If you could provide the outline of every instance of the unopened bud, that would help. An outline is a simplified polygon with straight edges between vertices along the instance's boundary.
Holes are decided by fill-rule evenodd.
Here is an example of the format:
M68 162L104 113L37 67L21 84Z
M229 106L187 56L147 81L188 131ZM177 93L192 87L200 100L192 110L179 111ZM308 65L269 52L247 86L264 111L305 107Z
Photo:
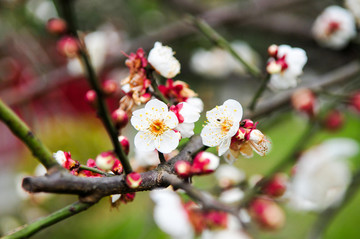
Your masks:
M126 176L126 184L131 188L135 188L139 187L139 186L142 181L141 175L139 173L133 172L127 175Z
M295 110L302 112L305 112L307 115L312 116L314 115L315 101L316 100L315 96L311 90L306 88L302 88L295 91L292 96L291 99L292 104Z
M282 196L285 192L287 187L286 188L288 178L286 174L282 173L278 173L274 175L274 177L265 184L262 190L264 194L265 194L272 197L278 197Z
M113 80L107 80L103 82L103 87L102 85L103 91L105 94L105 95L109 96L113 95L116 92L118 88L118 83Z
M122 147L125 154L127 155L129 154L129 150L130 144L128 138L126 136L122 136L122 135L118 137L119 142Z
M114 164L111 170L114 174L119 175L123 172L123 167L119 160L115 160Z
M107 171L112 169L114 164L117 159L113 152L103 152L97 156L96 159L96 166L101 169Z
M214 172L219 165L220 158L215 155L211 153L202 151L196 155L193 161L192 167L191 169L192 173L197 174L206 174Z
M69 58L73 58L73 57L77 56L79 50L79 46L77 41L74 37L66 36L62 38L57 42L57 48L59 52L60 53L65 56Z
M272 230L276 230L280 228L284 225L285 221L285 215L282 209L273 201L269 199L261 198L257 198L251 202L249 210L250 214L255 221L259 224L259 226L265 229Z
M325 118L325 123L324 121L325 126L328 130L332 130L334 131L339 129L343 126L344 122L344 116L341 112L337 110L332 110Z
M282 69L282 65L277 63L275 60L270 61L267 65L266 68L266 69L269 74L276 74L280 73Z
M191 165L188 161L180 160L175 163L174 167L177 174L178 175L183 178L189 177L191 174Z
M140 97L140 99L141 103L145 104L146 103L150 100L152 96L151 93L144 93L146 94L142 94Z
M120 200L121 202L127 204L125 203L131 202L133 201L136 195L136 193L134 192L130 193L126 193L121 195Z
M111 116L114 123L117 128L120 129L126 126L129 121L129 118L127 113L123 110L119 108L119 109L116 110L112 112Z
M46 26L47 29L50 33L59 35L65 33L66 29L67 31L67 26L65 21L63 19L55 18L51 18L53 19L49 19Z
M272 45L268 47L268 53L270 57L276 58L278 53L278 46L274 44L272 44Z
M218 211L210 211L206 213L205 213L204 217L206 226L210 229L223 229L227 228L228 224L228 215L226 212Z
M350 104L356 111L360 113L360 92L356 92L351 98L350 100Z
M94 107L96 105L96 101L97 97L96 92L93 90L88 90L86 93L85 98L88 103L92 106Z

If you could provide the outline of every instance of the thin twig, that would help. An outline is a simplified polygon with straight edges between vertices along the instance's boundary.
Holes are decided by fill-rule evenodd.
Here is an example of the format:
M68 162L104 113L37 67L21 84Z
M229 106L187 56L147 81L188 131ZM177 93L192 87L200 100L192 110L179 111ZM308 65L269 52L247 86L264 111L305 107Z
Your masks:
M217 32L208 24L203 20L197 18L191 17L190 17L193 23L203 34L217 45L230 53L237 61L244 66L251 75L257 78L261 78L261 70L256 66L251 64L242 58L234 49L227 40L223 37Z
M28 238L33 235L39 231L67 218L68 218L83 211L87 209L93 205L93 203L74 202L76 203L74 203L63 208L53 213L48 216L41 218L33 223L24 225L19 228L15 229L15 233L14 231L2 238L7 239L11 239Z
M104 99L104 94L102 90L101 86L86 50L86 46L81 44L80 50L79 51L80 57L84 65L87 73L87 78L92 88L96 93L97 97L96 96L97 101L98 113L106 129L114 147L114 151L118 157L123 167L126 174L131 173L132 169L128 159L125 153L118 140L118 133L116 129L111 120L110 114L107 106ZM74 2L71 0L62 0L59 4L62 9L64 18L67 22L69 27L70 32L78 39L79 39L77 32L75 16L73 6Z
M60 165L57 162L52 156L51 151L43 145L41 141L37 138L23 121L7 106L3 103L0 98L0 120L4 122L9 128L13 133L15 135L29 148L32 153L40 162L42 164L48 169L56 166L60 169Z
M254 95L248 107L252 112L255 108L258 100L266 88L268 82L270 78L270 76L268 73L265 78L264 77L257 91Z

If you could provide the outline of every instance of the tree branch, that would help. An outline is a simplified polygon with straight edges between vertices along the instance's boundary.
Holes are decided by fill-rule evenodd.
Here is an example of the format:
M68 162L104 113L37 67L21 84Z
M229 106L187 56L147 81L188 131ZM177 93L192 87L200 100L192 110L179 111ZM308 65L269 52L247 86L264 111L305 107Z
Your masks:
M50 150L43 145L41 141L37 138L23 121L16 115L14 111L13 111L0 100L0 120L4 122L9 128L13 133L15 135L29 148L32 153L48 170L53 167L60 167L56 160L52 156Z
M76 202L59 210L53 213L48 216L41 218L33 223L24 225L18 228L13 232L12 232L4 237L2 238L6 239L9 239L28 238L33 235L39 231L52 225L58 222L70 217L83 211L86 210L94 204L91 203Z

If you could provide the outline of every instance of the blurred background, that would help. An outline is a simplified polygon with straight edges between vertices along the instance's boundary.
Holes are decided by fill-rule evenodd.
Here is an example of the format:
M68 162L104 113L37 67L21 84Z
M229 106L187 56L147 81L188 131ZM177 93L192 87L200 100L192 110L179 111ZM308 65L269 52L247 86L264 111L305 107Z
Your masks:
M150 0L114 1L76 0L75 4L79 28L84 36L92 36L88 41L94 44L93 62L102 81L111 79L118 82L129 73L125 65L126 55L141 47L148 52L157 40L172 47L181 65L181 73L175 79L187 82L204 102L204 109L208 110L230 98L238 100L242 105L247 105L259 85L259 80L249 76L241 66L222 51L214 49L214 45L188 22L188 15L200 16L222 34L245 59L264 70L267 62L267 47L272 44L285 44L303 48L309 58L299 85L307 85L315 82L334 69L350 65L359 58L360 46L359 35L340 51L319 46L312 36L311 27L316 18L327 6L336 5L343 6L343 1L277 0L197 0ZM0 0L0 98L14 109L53 152L59 150L70 151L73 158L85 164L87 159L96 157L100 152L111 149L111 142L92 108L85 100L85 95L89 87L83 75L81 66L58 53L57 48L58 36L49 33L46 27L48 19L58 17L54 3L46 0ZM19 140L14 137L4 124L0 122L0 235L16 227L52 212L76 200L75 196L51 195L30 195L20 188L21 180L24 176L36 174L37 162ZM40 232L32 238L169 238L156 225L152 217L153 203L145 192L137 194L134 202L115 208L110 207L109 199L105 198L92 208ZM259 129L272 139L272 151L266 158L256 157L238 160L235 165L245 171L247 177L268 172L296 142L306 124L306 118L291 111L288 105L260 119ZM305 238L318 214L297 212L283 205L287 218L284 228L274 232L258 231L253 238ZM359 238L358 223L360 219L360 193L339 213L328 229L325 238ZM324 130L309 140L308 146L317 144L328 138L339 137L348 137L360 142L359 113L347 107L341 107L345 120L343 126L331 131ZM203 189L209 189L216 183L213 175L194 178L195 185ZM212 63L200 65L202 54L215 50ZM274 96L287 93L267 90L259 103ZM123 134L129 137L132 151L134 131L129 125ZM113 97L107 101L111 110L117 109L119 98ZM350 164L353 169L360 167L360 157L353 157ZM205 119L204 112L196 127L198 134ZM353 76L358 83L360 74Z

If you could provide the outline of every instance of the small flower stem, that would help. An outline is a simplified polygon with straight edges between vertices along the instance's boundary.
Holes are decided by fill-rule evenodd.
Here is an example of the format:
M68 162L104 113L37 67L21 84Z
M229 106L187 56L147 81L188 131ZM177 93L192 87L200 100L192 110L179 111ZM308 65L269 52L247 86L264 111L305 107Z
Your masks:
M258 101L258 100L262 94L265 90L268 82L270 78L270 76L268 73L265 78L264 77L257 91L254 95L248 107L251 111L255 110L256 105Z
M50 150L44 145L42 143L31 131L27 125L16 115L14 111L12 111L0 98L0 120L4 122L9 128L12 132L15 135L29 148L32 153L40 162L42 164L48 169L53 168L51 167L57 166L61 168L57 161L53 158Z
M321 213L316 221L313 226L309 234L308 238L311 239L320 239L330 224L342 209L346 206L348 202L350 202L354 195L358 192L360 181L360 170L358 170L353 176L350 184L348 187L343 199L340 204L334 207L331 207L325 210Z
M107 177L109 177L114 176L114 175L107 173L101 170L96 168L90 167L84 165L80 165L79 168L81 170L86 170L96 173L103 175Z
M162 153L158 151L159 161L160 159L161 164L167 163L166 162L166 161L163 153Z
M238 61L244 66L251 75L257 78L261 78L261 70L256 66L249 63L242 58L234 49L224 37L223 37L210 26L204 20L196 18L191 16L191 21L203 34L217 45L227 51Z
M123 167L126 174L131 173L132 169L127 157L120 144L118 140L118 133L116 129L111 120L110 114L108 108L104 99L104 94L102 91L101 86L86 50L86 46L81 44L79 52L80 57L85 67L87 73L87 77L88 81L92 88L96 92L97 98L96 96L97 101L98 113L105 127L114 147L114 151L118 157ZM73 5L75 1L69 0L63 0L58 2L62 10L63 16L66 21L67 21L69 28L70 33L79 39L77 32L76 23Z
M61 209L53 213L46 217L40 219L30 224L22 226L23 227L18 228L15 232L5 236L1 238L5 239L9 239L28 238L33 235L39 231L52 225L67 218L79 213L87 209L94 204L88 203L76 202Z

